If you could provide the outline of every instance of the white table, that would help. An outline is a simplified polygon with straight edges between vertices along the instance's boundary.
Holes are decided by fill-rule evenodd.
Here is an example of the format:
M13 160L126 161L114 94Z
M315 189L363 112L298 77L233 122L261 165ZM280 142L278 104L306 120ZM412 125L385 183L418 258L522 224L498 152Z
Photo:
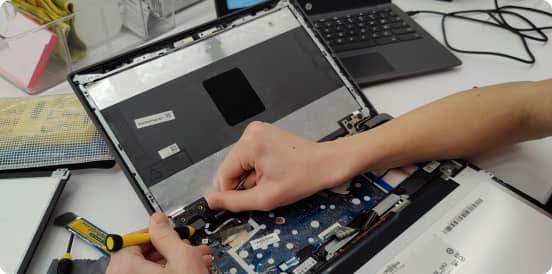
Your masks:
M508 81L525 80L538 80L552 77L552 63L550 59L552 51L552 42L545 45L530 43L538 59L536 65L530 66L493 57L464 55L458 55L464 63L461 67L448 71L365 87L364 91L379 111L397 116L432 101L465 89ZM97 170L75 171L61 198L54 215L69 211L75 212L108 231L124 233L146 227L148 215L124 176L120 169L117 167L110 170ZM470 160L478 165L492 172L541 202L545 202L552 193L552 170L550 160L552 153L552 137L542 140L524 143L477 156ZM519 38L512 38L504 32L477 25L466 25L452 20L449 25L451 40L458 46L475 49L494 47L495 49L517 54L523 54ZM69 234L65 230L49 225L34 258L28 273L44 273L53 258L61 256L65 250ZM429 0L398 0L394 2L405 10L426 9L447 11L475 8L490 7L492 1L470 0L458 0L452 3ZM190 27L215 17L213 2L208 0L189 9L186 13L189 17L180 29ZM415 19L438 39L442 41L439 16L419 15ZM75 258L96 258L101 254L77 239L74 244L72 252ZM0 77L0 97L25 95ZM544 1L537 0L513 1L509 2L544 8L550 8ZM65 82L49 90L44 94L71 93L69 86Z

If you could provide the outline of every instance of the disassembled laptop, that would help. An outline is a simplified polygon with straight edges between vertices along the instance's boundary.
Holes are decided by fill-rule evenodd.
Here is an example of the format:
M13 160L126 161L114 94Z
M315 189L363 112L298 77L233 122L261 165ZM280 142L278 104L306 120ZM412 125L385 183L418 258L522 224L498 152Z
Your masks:
M143 180L124 147L100 110L103 104L112 104L130 98L134 94L126 94L124 98L112 98L113 94L91 95L90 91L105 79L116 74L152 61L240 26L270 15L286 16L292 14L317 45L328 61L342 79L348 92L361 107L337 122L340 128L322 139L326 141L366 131L392 119L388 115L378 114L343 70L298 9L286 1L276 4L267 4L262 8L243 13L234 20L223 20L221 24L184 37L180 36L161 46L146 47L125 55L123 61L106 62L100 66L85 69L85 73L77 73L70 76L70 81L91 114L97 121L119 155L119 160L136 190L150 209L167 213L176 225L202 224L202 228L193 236L192 243L209 245L215 259L211 273L307 273L352 271L382 249L411 224L457 186L451 179L467 165L460 161L433 162L376 172L367 172L356 177L342 187L322 192L297 203L268 212L248 212L238 213L211 211L203 198L195 197L193 202L172 198L169 204L160 201L160 192L155 194ZM363 260L351 263L358 250L369 246L371 252L362 252ZM185 187L164 187L172 192L186 192ZM408 218L399 220L398 216L408 211Z

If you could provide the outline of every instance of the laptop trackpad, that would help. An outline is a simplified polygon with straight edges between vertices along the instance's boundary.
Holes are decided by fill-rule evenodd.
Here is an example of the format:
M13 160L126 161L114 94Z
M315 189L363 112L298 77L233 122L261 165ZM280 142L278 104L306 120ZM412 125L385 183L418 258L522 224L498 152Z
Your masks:
M342 58L342 62L354 78L359 78L371 76L379 74L391 72L395 70L380 53L369 53L365 54Z

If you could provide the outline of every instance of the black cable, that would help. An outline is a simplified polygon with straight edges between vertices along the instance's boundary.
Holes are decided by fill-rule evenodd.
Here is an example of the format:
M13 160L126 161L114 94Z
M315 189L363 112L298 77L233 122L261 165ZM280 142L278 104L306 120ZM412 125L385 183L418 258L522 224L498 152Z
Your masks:
M510 5L499 6L498 0L494 0L494 9L482 9L466 10L451 12L445 12L426 10L408 11L407 14L411 16L422 13L438 15L442 16L441 23L441 27L444 40L447 47L453 51L466 54L489 55L501 57L528 64L534 64L536 59L528 43L529 40L545 43L549 40L548 35L543 31L552 29L552 26L538 26L525 16L519 13L521 11L535 13L552 18L552 13L546 11L533 8ZM493 27L506 30L519 37L524 49L527 54L528 58L519 57L500 52L490 51L479 51L462 49L455 47L449 42L446 27L446 19L453 18L484 24ZM506 20L505 16L509 16L514 17L522 21L530 27L525 28L521 28L513 26ZM481 14L487 14L493 21L484 20L472 17L469 15L478 15Z
M71 233L70 237L66 251L66 253L71 253L71 251L73 243L74 238L74 234Z

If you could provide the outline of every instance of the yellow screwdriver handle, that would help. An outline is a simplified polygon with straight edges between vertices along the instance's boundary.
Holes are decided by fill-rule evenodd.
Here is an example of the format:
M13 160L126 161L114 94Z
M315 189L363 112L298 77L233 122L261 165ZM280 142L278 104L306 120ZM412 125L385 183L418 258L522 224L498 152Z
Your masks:
M115 234L109 234L106 238L106 249L110 252L114 252L126 247L130 246L146 244L151 241L150 235L147 233L133 233L122 236Z

